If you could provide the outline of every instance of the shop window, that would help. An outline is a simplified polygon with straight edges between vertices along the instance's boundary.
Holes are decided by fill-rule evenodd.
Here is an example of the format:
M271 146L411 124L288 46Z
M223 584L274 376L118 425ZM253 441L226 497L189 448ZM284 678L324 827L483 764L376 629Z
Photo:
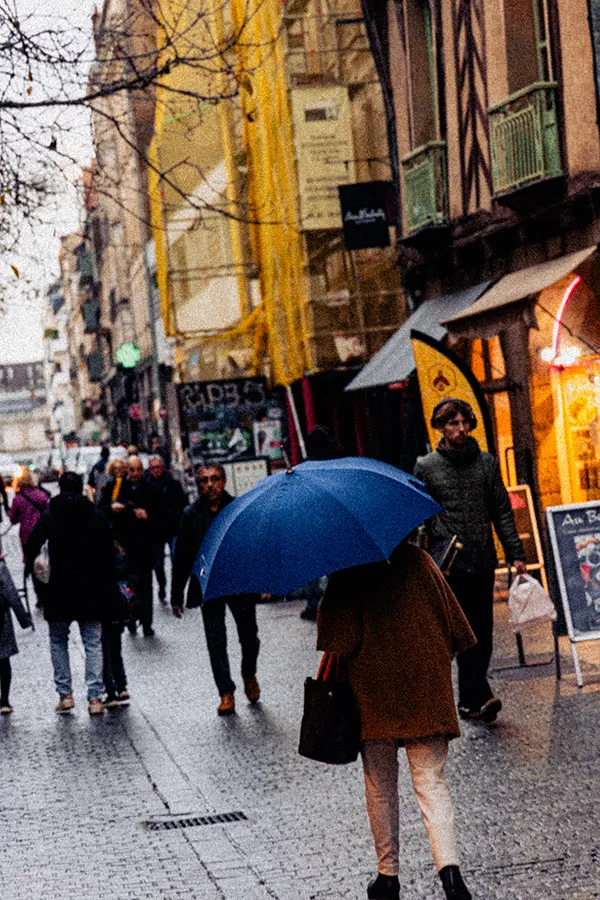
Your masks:
M548 34L548 22L546 0L504 0L504 13L509 94L513 94L538 82L548 82L552 80L552 72Z

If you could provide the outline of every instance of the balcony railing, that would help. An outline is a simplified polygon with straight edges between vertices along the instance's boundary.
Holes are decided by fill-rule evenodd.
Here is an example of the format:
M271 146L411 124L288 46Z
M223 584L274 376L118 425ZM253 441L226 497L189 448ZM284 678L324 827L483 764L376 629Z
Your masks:
M488 112L492 161L493 188L495 196L517 189L534 181L558 176L562 173L560 155L556 106L556 83L536 83L514 94L503 102L490 107Z
M407 234L411 234L427 226L445 224L448 219L446 148L446 143L441 141L433 141L415 150L401 160L402 172L404 216Z

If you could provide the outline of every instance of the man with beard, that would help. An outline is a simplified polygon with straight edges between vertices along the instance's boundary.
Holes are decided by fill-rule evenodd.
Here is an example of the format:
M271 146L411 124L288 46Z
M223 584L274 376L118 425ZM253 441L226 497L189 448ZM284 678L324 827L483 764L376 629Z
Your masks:
M487 674L492 652L493 622L493 593L497 558L492 530L493 526L502 544L509 564L513 564L518 575L526 573L525 553L516 529L509 497L502 480L497 460L492 454L481 451L477 442L469 433L478 425L473 409L467 402L454 398L444 398L433 410L431 426L441 432L442 437L436 449L418 460L414 470L415 476L423 481L429 493L444 509L431 524L431 540L445 540L455 535L462 546L453 564L448 581L477 639L477 645L457 656L459 676L459 713L464 718L481 719L487 723L494 721L503 706L500 699L495 697L487 679Z

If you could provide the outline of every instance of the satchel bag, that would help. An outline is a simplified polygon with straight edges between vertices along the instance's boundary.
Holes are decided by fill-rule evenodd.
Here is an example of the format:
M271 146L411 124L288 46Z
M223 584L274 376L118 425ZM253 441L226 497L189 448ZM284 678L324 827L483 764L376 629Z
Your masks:
M336 660L332 654L324 654L316 680L308 677L305 682L304 695L304 711L301 726L298 753L313 760L331 764L346 764L356 760L359 753L361 738L360 716L356 699L347 679L347 666Z
M51 570L48 543L46 542L43 546L33 562L33 573L37 580L42 583L47 585L50 580Z
M519 575L513 582L509 591L508 602L509 622L517 632L525 628L543 621L555 621L557 617L556 609L549 596L537 579L529 575Z

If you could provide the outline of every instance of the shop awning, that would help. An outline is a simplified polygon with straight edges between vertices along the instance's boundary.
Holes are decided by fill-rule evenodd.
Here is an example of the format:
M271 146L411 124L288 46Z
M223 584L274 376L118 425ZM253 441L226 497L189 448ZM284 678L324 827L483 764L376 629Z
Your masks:
M408 318L387 342L371 359L354 379L344 389L350 391L371 387L381 386L401 381L407 378L415 367L410 337L411 330L416 329L439 341L448 332L440 320L456 315L479 299L492 282L488 281L462 291L423 302Z
M487 336L498 330L502 323L502 316L507 312L506 307L540 292L561 279L579 266L598 249L594 246L504 276L495 283L472 304L443 319L442 324L448 330L459 333L467 331L477 330L477 324L481 323Z

